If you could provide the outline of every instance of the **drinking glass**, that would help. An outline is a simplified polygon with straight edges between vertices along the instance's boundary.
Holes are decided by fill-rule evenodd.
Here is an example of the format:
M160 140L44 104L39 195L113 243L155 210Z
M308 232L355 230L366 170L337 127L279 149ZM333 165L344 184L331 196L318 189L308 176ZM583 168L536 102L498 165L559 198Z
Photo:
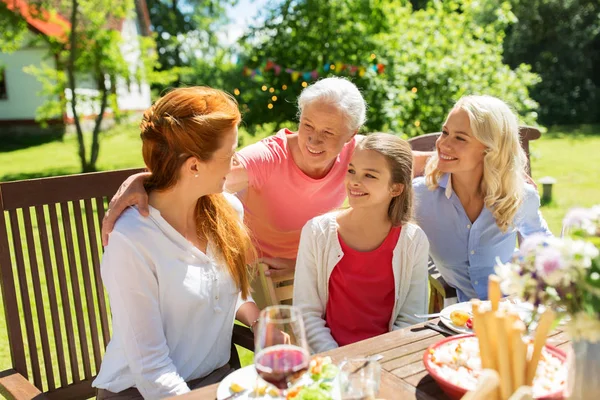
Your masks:
M259 320L255 335L255 367L258 375L264 380L275 387L281 395L285 396L288 388L294 385L308 369L310 358L303 320L300 310L293 306L283 305L269 306L261 311Z
M340 373L339 377L341 397L344 400L360 400L375 399L379 391L381 375L381 365L375 360L367 358L354 358L345 360L340 365Z

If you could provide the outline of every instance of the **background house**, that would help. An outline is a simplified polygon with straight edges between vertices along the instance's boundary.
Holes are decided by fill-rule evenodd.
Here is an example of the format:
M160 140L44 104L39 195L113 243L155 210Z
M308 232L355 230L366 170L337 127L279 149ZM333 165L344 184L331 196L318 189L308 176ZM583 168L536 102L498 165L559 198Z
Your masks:
M0 134L33 133L43 131L36 121L36 110L48 99L40 94L43 85L33 76L25 72L24 68L31 65L40 66L44 63L55 69L57 60L51 49L47 39L66 41L70 25L69 20L60 14L37 16L33 15L26 0L0 0L6 4L8 8L19 12L27 22L29 30L27 38L21 48L11 53L0 53ZM145 0L135 0L135 12L123 20L107 22L111 29L119 30L123 39L121 47L122 54L128 63L132 75L138 68L142 68L140 58L140 47L138 37L150 34L150 21ZM145 82L137 82L133 80L118 79L115 86L119 111L141 111L151 106L151 95L150 86ZM51 130L63 129L72 122L72 113L69 105L61 113L54 116L49 122ZM78 76L76 92L87 97L93 97L97 92L94 80L84 76ZM92 102L79 100L78 107L83 120L89 120L97 114L98 105ZM71 91L67 89L64 94L67 99L71 98ZM112 115L112 110L108 107L105 114ZM107 125L111 123L111 118L106 118Z

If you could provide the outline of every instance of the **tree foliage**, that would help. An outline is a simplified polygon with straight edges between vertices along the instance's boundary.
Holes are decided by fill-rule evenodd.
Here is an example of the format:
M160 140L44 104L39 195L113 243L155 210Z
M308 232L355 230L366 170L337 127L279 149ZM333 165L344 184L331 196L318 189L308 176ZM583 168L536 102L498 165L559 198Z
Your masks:
M532 65L532 70L540 75L542 82L532 89L531 96L540 103L540 120L547 124L600 123L600 2L596 0L511 0L512 10L518 22L508 27L504 48L505 61L513 67L523 62Z
M376 34L385 30L387 21L384 8L381 2L365 0L356 1L344 0L333 0L325 2L318 0L284 0L267 10L263 23L250 29L249 33L240 40L241 53L236 76L229 89L237 88L241 92L239 97L245 121L250 125L260 123L275 121L279 124L294 119L297 111L296 101L305 81L309 83L314 80L300 77L295 81L292 75L283 71L277 73L272 70L252 78L243 76L240 69L242 65L252 69L264 67L267 60L271 60L286 69L305 71L319 71L319 78L334 75L350 75L349 71L334 73L330 71L324 71L324 66L332 63L370 66L372 62L370 57L375 47L373 38ZM364 88L368 81L355 74L352 81ZM268 109L270 103L274 108Z
M238 0L147 0L150 18L155 37L158 54L158 63L156 67L157 71L170 71L170 75L175 75L174 79L170 76L164 80L158 79L156 83L159 90L171 84L178 86L181 82L181 75L191 74L193 65L197 60L215 56L219 49L219 39L216 33L227 22L226 7L236 4Z
M452 104L463 94L488 94L498 96L514 106L526 122L534 122L537 104L529 97L529 88L539 80L524 64L512 69L502 62L503 31L510 20L510 8L505 4L492 22L482 27L477 21L479 15L477 5L470 0L434 1L423 9L413 10L410 2L398 0L333 0L325 2L314 0L287 0L270 10L263 24L253 28L242 42L244 54L238 67L240 77L232 81L228 89L241 91L238 97L248 124L292 120L296 113L295 101L302 88L302 78L294 82L291 74L270 70L254 77L241 77L241 65L251 68L259 67L269 60L293 70L309 71L320 68L328 62L370 66L377 63L386 65L383 75L368 67L363 77L349 71L325 73L320 76L338 75L347 76L361 88L369 104L367 129L390 131L411 136L438 130Z
M378 37L378 52L386 65L386 75L369 74L370 82L367 97L369 102L378 112L372 118L376 128L414 136L424 133L439 131L448 111L461 96L469 94L488 94L501 98L512 106L526 123L534 123L536 116L537 103L530 98L529 89L540 80L524 63L512 69L502 61L504 29L510 21L510 7L506 4L496 10L496 18L483 26L477 22L479 4L468 0L458 1L432 2L428 8L413 11L408 7L392 8L388 14L394 28Z

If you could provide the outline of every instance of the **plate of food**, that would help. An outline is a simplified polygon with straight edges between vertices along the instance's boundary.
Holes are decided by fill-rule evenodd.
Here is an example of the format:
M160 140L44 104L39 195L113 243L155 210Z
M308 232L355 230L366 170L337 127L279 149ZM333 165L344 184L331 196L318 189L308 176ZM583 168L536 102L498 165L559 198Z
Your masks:
M442 323L450 329L458 333L464 333L466 334L473 333L473 322L472 306L471 302L463 302L451 305L443 309L440 314L440 319ZM518 314L520 319L532 330L535 326L535 321L532 326L533 310L533 305L526 302L514 302L507 300L499 302L499 309ZM491 310L491 301L482 301L480 306L481 310ZM541 313L545 310L540 306L537 313Z
M293 387L288 390L287 397L280 396L277 390L258 376L254 365L250 365L235 371L221 381L217 389L217 400L223 400L236 393L241 392L235 399L240 400L251 399L284 400L292 399L297 400L340 400L340 395L338 377L339 368L333 364L330 357L321 357L317 356L311 360L307 373L303 375Z

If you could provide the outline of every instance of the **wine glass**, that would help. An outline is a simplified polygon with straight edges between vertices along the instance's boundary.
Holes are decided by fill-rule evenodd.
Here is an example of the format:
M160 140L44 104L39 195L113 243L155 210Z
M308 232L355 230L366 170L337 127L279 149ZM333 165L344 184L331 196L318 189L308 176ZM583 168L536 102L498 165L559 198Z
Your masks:
M277 388L280 394L285 396L288 388L298 381L308 369L310 358L303 320L300 310L294 306L282 305L269 306L261 311L257 329L255 335L255 367L258 375L264 380Z
M375 399L379 391L381 375L381 365L376 361L371 358L354 358L352 359L345 359L340 365L340 376L339 380L342 400L356 400Z

